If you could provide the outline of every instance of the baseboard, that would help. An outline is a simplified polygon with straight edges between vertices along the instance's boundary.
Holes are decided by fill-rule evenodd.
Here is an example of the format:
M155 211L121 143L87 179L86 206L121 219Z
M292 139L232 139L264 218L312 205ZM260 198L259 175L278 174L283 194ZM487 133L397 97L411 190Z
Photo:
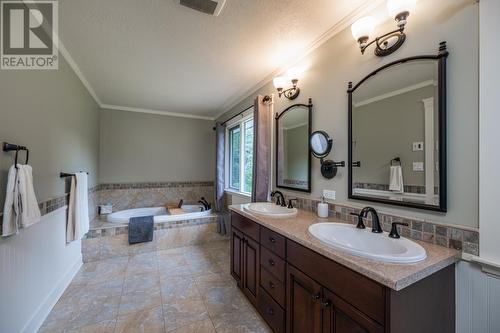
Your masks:
M64 292L79 270L83 264L82 260L82 256L81 254L72 266L61 279L59 279L51 293L48 295L38 308L35 313L29 321L20 332L27 333L36 333L44 322L47 317L57 302Z

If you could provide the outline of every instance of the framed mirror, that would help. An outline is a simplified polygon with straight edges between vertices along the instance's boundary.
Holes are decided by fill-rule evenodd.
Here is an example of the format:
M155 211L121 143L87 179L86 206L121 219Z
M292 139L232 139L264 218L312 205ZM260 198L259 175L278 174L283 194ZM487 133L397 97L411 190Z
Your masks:
M275 155L276 157L276 187L305 192L311 192L311 153L309 143L309 139L311 132L312 100L309 98L309 104L295 104L289 107L282 112L276 115L276 147Z
M354 86L350 82L348 91L349 121L349 198L444 212L447 210L446 118L446 59L448 55L445 43L441 43L439 54L406 58L388 64L371 73Z

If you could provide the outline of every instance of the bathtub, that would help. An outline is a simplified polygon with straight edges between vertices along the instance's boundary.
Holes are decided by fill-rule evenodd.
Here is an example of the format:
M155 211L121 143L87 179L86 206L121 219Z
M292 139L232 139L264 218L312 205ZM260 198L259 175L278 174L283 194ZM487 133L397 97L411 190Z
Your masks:
M199 205L183 205L182 209L187 212L185 214L173 215L168 214L164 207L138 208L119 211L112 213L107 216L107 221L113 223L128 223L130 218L134 217L147 216L154 216L154 222L159 223L172 221L176 221L193 219L205 217L211 215L211 210L202 211L203 206Z

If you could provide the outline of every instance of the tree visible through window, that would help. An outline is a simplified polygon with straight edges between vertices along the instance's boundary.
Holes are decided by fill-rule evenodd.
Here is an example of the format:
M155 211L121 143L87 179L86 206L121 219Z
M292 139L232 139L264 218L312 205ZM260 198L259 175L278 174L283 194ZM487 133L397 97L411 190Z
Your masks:
M229 176L227 187L233 190L250 194L252 192L253 174L253 156L254 126L253 119L251 116L247 116L228 127L227 133L228 145L228 160L229 164L228 168Z

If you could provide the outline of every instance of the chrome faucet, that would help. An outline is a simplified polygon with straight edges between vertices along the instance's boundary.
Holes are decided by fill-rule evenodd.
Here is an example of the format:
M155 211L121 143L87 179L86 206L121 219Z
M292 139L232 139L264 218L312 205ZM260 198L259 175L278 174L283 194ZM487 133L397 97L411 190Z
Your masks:
M286 202L283 193L279 191L274 191L270 193L271 198L277 197L276 201L276 205L281 205L279 206L285 207L286 206Z
M372 232L375 233L382 233L383 231L380 225L380 223L378 215L375 209L371 207L366 207L361 210L361 211L359 215L360 218L367 218L368 213L372 213Z

